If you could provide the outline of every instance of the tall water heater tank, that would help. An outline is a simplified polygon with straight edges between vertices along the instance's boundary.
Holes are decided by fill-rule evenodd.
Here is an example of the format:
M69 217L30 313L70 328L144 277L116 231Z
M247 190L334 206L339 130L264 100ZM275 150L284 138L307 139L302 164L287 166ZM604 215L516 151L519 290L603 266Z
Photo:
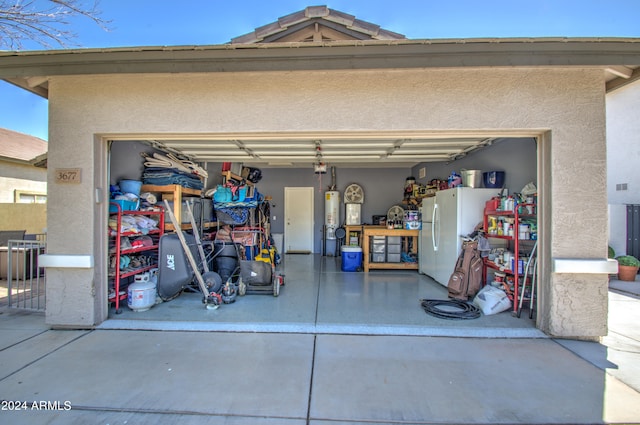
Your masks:
M325 219L326 235L326 239L336 239L335 234L335 230L339 227L340 219L339 215L340 197L340 192L336 191L326 191L325 194Z

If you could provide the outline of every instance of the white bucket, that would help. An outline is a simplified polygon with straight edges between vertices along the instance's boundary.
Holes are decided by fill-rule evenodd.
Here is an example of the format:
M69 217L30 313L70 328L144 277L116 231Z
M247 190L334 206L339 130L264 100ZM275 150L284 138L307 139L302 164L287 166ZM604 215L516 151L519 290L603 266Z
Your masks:
M128 290L128 307L135 311L140 312L148 310L155 304L156 298L156 283L147 281L148 282L137 282L129 285Z

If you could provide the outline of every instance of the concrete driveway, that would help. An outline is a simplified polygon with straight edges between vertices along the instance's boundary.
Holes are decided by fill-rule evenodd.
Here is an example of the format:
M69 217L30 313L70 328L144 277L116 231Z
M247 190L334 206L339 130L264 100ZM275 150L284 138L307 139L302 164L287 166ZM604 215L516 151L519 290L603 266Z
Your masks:
M633 294L610 291L610 332L602 344L544 338L493 338L285 333L135 331L125 330L49 330L42 314L0 309L0 391L2 423L21 424L147 424L170 423L201 424L436 424L559 423L640 423L640 339L637 328L640 301Z

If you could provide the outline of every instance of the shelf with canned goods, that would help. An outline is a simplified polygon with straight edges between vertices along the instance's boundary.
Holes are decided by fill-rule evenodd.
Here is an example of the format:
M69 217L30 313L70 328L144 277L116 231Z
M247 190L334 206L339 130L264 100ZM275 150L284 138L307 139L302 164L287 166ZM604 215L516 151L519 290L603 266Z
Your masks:
M525 266L535 251L534 247L538 236L537 219L537 205L533 203L510 203L502 203L504 209L493 208L488 204L484 211L483 220L483 229L486 237L490 240L491 250L484 260L484 282L488 284L489 271L493 270L493 282L504 290L513 302L513 311L517 312L518 302L525 284L532 274L533 270L526 270Z

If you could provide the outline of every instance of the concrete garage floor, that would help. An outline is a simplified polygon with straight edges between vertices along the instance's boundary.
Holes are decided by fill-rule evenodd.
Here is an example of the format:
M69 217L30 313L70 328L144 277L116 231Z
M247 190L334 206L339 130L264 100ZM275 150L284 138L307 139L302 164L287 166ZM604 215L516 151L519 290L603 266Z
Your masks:
M430 278L413 271L375 270L368 273L340 271L340 257L323 257L319 255L285 255L277 271L285 275L285 283L278 298L268 295L249 295L237 298L235 303L222 305L215 311L205 309L199 293L184 293L174 300L159 304L144 312L130 310L124 302L121 314L116 314L114 308L110 308L109 319L98 327L104 329L133 329L201 331L224 331L361 334L370 335L447 336L498 337L545 337L528 317L528 310L524 310L521 318L513 317L509 311L472 320L444 320L425 314L420 305L420 298L447 300L447 289Z

